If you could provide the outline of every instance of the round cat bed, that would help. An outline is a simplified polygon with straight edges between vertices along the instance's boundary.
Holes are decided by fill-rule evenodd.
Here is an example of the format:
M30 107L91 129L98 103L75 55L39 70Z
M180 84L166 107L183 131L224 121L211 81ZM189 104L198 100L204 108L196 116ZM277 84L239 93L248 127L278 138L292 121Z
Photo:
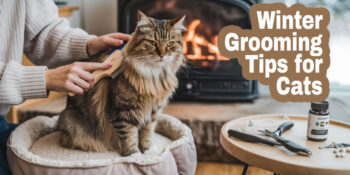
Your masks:
M56 128L57 117L52 118L39 116L27 121L16 128L9 138L8 142L7 157L13 174L20 175L47 175L60 174L71 175L120 174L164 174L171 175L176 174L193 175L195 171L197 162L196 152L191 130L177 119L168 115L161 114L157 123L156 132L154 135L151 148L144 154L140 153L133 154L127 157L123 157L117 152L109 152L99 153L68 149L60 146L58 142L59 134Z

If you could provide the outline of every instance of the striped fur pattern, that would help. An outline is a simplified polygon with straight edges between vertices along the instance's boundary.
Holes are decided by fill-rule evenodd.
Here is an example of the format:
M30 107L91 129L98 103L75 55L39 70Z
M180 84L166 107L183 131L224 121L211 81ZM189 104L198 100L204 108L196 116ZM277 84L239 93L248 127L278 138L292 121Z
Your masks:
M138 24L132 38L122 51L124 56L123 71L116 79L107 78L103 79L92 89L82 95L77 95L68 99L68 103L66 109L62 112L58 122L58 128L61 133L60 143L65 147L87 151L103 152L112 150L119 151L125 156L141 151L143 152L149 149L151 144L151 139L157 117L157 115L167 103L168 100L178 85L178 81L175 74L179 68L183 65L184 57L182 50L182 32L186 29L183 25L184 17L173 20L159 20L148 17L139 11L139 19Z

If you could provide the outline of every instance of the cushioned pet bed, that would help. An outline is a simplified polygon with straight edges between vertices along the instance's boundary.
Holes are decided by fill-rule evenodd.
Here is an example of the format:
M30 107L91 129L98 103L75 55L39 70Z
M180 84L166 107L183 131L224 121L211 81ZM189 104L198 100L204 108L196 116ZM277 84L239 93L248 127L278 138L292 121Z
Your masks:
M164 174L169 175L182 174L186 175L194 174L196 167L196 152L191 131L188 127L173 117L161 113L157 124L152 146L145 154L137 153L127 157L121 157L118 152L107 152L103 153L85 152L78 150L73 150L61 147L58 142L59 134L56 130L56 124L58 117L51 118L40 116L27 121L19 126L11 135L8 141L8 153L7 155L12 173L18 175L30 174L34 175L73 174L71 175L119 174Z

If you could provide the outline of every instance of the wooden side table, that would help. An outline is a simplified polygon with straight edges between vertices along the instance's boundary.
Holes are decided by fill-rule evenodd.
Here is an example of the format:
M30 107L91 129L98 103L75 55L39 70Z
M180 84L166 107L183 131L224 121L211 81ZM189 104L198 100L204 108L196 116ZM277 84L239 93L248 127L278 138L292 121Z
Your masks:
M299 156L282 147L274 147L260 144L245 142L235 138L230 138L228 135L228 130L236 128L244 128L249 121L256 120L264 120L268 119L277 120L282 120L284 116L282 115L275 114L273 115L259 115L244 117L230 121L223 125L220 136L220 140L223 148L233 156L246 163L261 168L283 174L316 175L341 175L350 174L350 153L345 153L345 158L336 158L332 148L323 149L319 149L319 147L331 144L333 141L339 143L349 143L350 124L332 120L330 121L329 134L327 141L321 142L314 142L306 140L307 116L288 116L291 121L294 122L294 127L282 134L283 137L308 148L313 152L313 155L309 157L305 156Z

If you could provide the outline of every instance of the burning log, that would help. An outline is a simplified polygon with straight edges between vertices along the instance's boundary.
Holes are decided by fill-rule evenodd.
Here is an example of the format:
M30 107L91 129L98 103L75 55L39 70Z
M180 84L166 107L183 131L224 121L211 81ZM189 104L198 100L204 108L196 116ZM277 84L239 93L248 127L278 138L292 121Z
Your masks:
M208 41L205 37L196 32L197 27L200 25L200 20L196 19L191 22L188 26L188 31L184 36L184 41L183 50L185 55L187 59L196 60L229 60L229 59L221 55L218 49L217 42L217 35L216 35L212 37L212 41ZM203 51L205 50L206 52Z

